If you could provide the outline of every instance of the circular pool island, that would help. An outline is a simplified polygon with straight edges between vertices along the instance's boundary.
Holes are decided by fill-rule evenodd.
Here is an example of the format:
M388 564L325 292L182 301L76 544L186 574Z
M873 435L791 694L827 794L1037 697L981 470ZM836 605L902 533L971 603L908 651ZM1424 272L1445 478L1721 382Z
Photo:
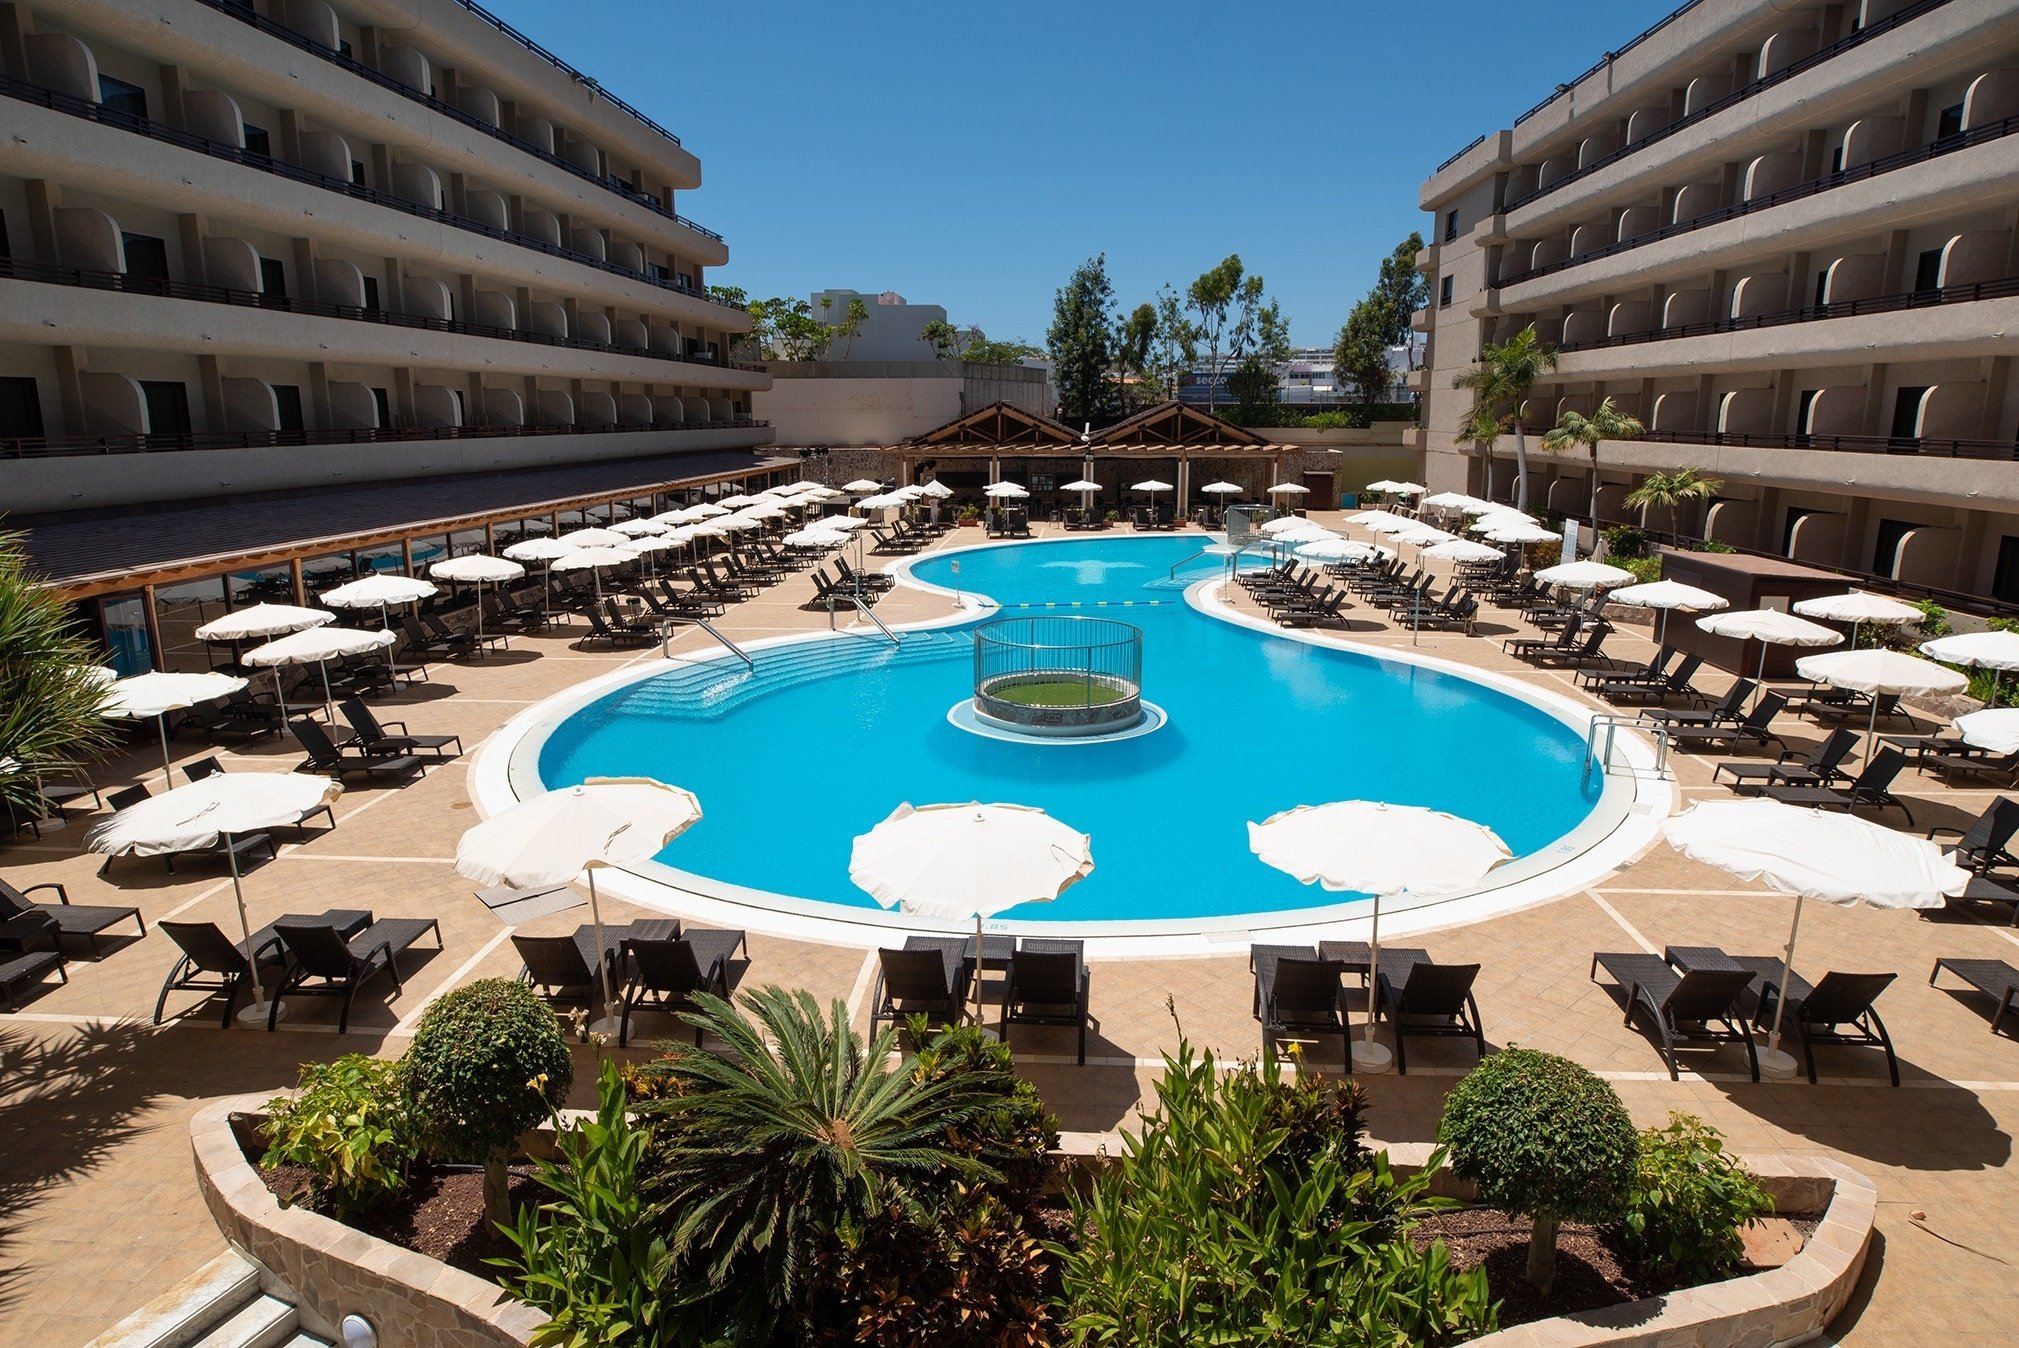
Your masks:
M1142 630L1130 624L1103 618L1072 615L1005 618L974 629L973 707L977 718L993 727L1039 738L1070 738L1104 734L1133 727L1142 720Z

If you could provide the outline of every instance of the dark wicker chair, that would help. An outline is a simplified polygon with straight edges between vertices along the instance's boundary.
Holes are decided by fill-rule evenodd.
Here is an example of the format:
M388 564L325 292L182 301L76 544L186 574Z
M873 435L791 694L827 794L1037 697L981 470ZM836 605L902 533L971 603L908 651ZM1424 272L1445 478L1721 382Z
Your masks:
M1673 1080L1680 1080L1676 1044L1690 1041L1742 1043L1746 1048L1752 1080L1759 1082L1759 1064L1752 1034L1740 1020L1740 1004L1750 987L1754 974L1745 970L1696 970L1680 975L1662 957L1648 954L1599 952L1593 955L1592 978L1602 966L1624 992L1626 1007L1623 1023L1631 1026L1637 1011L1652 1024L1661 1042L1661 1052Z
M1018 944L1009 969L998 1033L1006 1043L1010 1024L1069 1026L1077 1029L1077 1063L1085 1064L1087 1031L1090 1018L1089 999L1090 976L1084 958L1084 941L1027 937Z
M975 972L966 957L966 941L962 938L912 938L903 950L879 950L879 974L872 1002L871 1025L872 1034L880 1024L899 1024L911 1015L922 1014L935 1023L948 1024L960 1020Z
M1471 1038L1481 1059L1487 1054L1482 1025L1472 988L1481 967L1477 964L1441 964L1425 961L1411 961L1404 970L1383 965L1378 972L1377 1007L1380 1015L1388 1020L1395 1035L1395 1055L1398 1074L1407 1074L1407 1039L1412 1035Z
M183 951L163 984L153 1015L153 1024L161 1025L168 996L175 991L202 991L222 998L221 1025L230 1028L233 1009L240 993L250 989L253 965L240 945L213 923L164 920L157 925ZM266 982L283 971L285 960L277 936L267 936L253 952L262 980Z
M276 923L274 928L287 957L287 969L269 1010L268 1030L276 1028L281 998L291 995L329 996L342 999L338 1032L347 1032L349 1013L358 988L382 970L390 974L396 993L402 989L396 958L431 931L441 949L441 935L437 919L379 919L347 942L336 926L325 923Z
M1348 1028L1343 997L1344 962L1297 954L1256 961L1255 969L1257 1014L1262 1024L1262 1046L1265 1057L1274 1059L1277 1039L1291 1035L1340 1035L1342 1054L1347 1054Z
M1892 1086L1900 1086L1898 1062L1890 1037L1874 1006L1876 999L1898 976L1892 972L1864 974L1830 971L1813 987L1796 974L1788 979L1788 1000L1781 1027L1793 1032L1801 1046L1809 1083L1816 1084L1818 1077L1814 1050L1817 1045L1870 1045L1883 1049ZM1753 973L1762 986L1753 1024L1762 1029L1771 1026L1779 999L1783 969L1781 959L1771 957L1738 957L1733 961Z
M619 1034L620 1046L627 1044L633 1010L644 1008L671 1013L694 1007L694 993L711 993L726 1000L729 996L731 959L745 937L741 930L689 930L681 937L669 939L627 939L622 947L626 974ZM702 1030L694 1028L695 1047L702 1045Z

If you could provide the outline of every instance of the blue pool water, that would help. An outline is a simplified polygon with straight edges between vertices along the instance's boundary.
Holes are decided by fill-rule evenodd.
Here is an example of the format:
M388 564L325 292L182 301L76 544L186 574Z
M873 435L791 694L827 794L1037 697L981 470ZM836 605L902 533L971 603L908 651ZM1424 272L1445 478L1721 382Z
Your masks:
M1458 677L1249 631L1192 611L1182 600L1183 583L1216 573L1219 558L1200 558L1170 580L1170 567L1198 549L1197 537L1052 542L931 557L915 567L920 580L993 597L1014 617L1022 604L1073 604L1144 629L1144 696L1170 713L1168 726L1140 739L1105 745L1023 745L978 737L947 724L947 709L970 694L969 628L906 635L906 653L867 639L757 652L755 669L674 670L612 693L569 717L543 744L538 770L550 788L598 775L644 774L696 792L705 817L659 856L669 866L750 888L859 908L875 905L847 879L851 843L903 802L998 801L1039 806L1091 835L1096 871L1056 901L1012 910L1013 921L1181 920L1300 909L1350 898L1302 886L1250 854L1245 824L1298 804L1364 797L1437 808L1490 825L1518 856L1539 850L1577 826L1597 800L1581 783L1582 743L1576 732L1538 709Z

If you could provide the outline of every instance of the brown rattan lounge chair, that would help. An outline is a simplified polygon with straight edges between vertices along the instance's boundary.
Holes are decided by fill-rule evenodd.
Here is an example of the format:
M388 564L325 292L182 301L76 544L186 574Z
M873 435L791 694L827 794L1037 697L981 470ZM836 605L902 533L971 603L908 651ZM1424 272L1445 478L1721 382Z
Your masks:
M694 1007L693 995L704 991L726 999L730 996L729 971L733 954L745 939L742 931L689 929L680 937L669 939L626 938L622 949L626 973L619 1033L620 1046L627 1044L633 1011L642 1007L673 1013ZM702 1030L694 1026L695 1046L701 1046Z
M441 949L440 925L436 919L394 919L376 920L361 933L347 941L335 924L280 922L273 926L286 954L288 966L269 1010L268 1030L275 1029L283 996L313 995L342 998L338 1032L347 1032L348 1018L357 989L382 969L389 973L396 992L402 989L396 958L431 931Z
M0 879L0 919L8 919L30 911L44 912L53 920L61 937L83 938L88 942L94 959L101 957L97 938L106 930L126 920L135 921L140 937L146 936L145 922L138 907L78 905L71 904L64 884L47 882L19 889ZM53 904L35 902L26 896L41 891L53 891L59 901Z
M1911 828L1914 817L1905 802L1889 789L1906 762L1905 756L1895 749L1883 748L1878 751L1853 781L1846 787L1775 786L1763 787L1761 795L1790 804L1807 807L1840 809L1850 812L1865 806L1883 809L1889 806L1901 809Z
M1721 762L1714 768L1713 781L1721 774L1729 774L1735 791L1756 790L1774 785L1831 786L1852 780L1841 765L1857 745L1858 735L1846 728L1835 729L1806 754L1785 748L1773 763Z
M60 934L53 919L42 909L31 909L0 921L0 999L9 1010L19 1009L19 993L37 984L50 972L56 972L59 982L68 983L60 946Z
M356 735L349 746L368 757L395 757L419 750L430 752L438 759L447 758L446 747L453 744L457 755L464 751L459 734L417 734L410 732L404 721L381 722L361 700L353 698L338 702L339 709Z
M1377 1012L1389 1021L1395 1035L1395 1055L1398 1074L1406 1074L1406 1040L1411 1035L1471 1038L1481 1059L1487 1053L1482 1026L1472 988L1480 968L1479 964L1455 965L1412 960L1405 968L1382 963L1378 971Z
M1996 1034L2002 1021L2015 1010L2015 997L2019 997L2019 970L2001 960L1943 957L1936 960L1928 982L1932 985L1945 969L1968 984L1978 992L1995 999L1997 1004L1990 1019L1990 1030Z
M233 1008L240 993L249 989L251 966L242 947L213 923L164 920L157 925L183 951L162 985L152 1022L161 1025L167 998L174 991L203 991L222 998L221 1025L230 1029ZM277 935L255 936L255 953L262 981L269 981L283 970L284 958Z
M1262 1027L1262 1046L1265 1057L1273 1059L1279 1037L1339 1034L1342 1054L1348 1054L1349 1027L1347 1023L1342 982L1345 967L1342 961L1318 959L1304 953L1255 960L1255 1000Z
M371 757L361 753L346 753L335 744L322 726L305 717L289 721L289 728L309 756L297 769L324 773L338 778L360 773L373 780L394 779L404 781L424 772L423 760L411 754L383 757Z
M898 1024L913 1014L924 1014L930 1021L947 1025L960 1019L975 971L966 958L966 940L957 937L939 938L909 937L906 948L879 950L879 972L872 1001L871 1032L881 1023Z
M1090 976L1084 959L1084 941L1050 938L1025 938L1019 942L1008 971L998 1032L1006 1043L1010 1024L1069 1026L1077 1029L1077 1063L1085 1064L1087 1030L1090 1017L1089 1004Z
M1818 1078L1814 1049L1818 1045L1870 1045L1883 1049L1892 1086L1900 1086L1898 1061L1888 1033L1875 1008L1875 1000L1898 976L1892 972L1864 974L1830 971L1813 987L1795 973L1788 980L1788 1005L1781 1022L1784 1030L1792 1031L1801 1046L1809 1083L1816 1085ZM1762 1030L1772 1025L1783 976L1783 961L1774 957L1735 957L1733 961L1758 978L1760 1001L1753 1021Z
M1752 1035L1739 1018L1740 1003L1754 978L1749 971L1700 969L1680 974L1659 955L1599 952L1593 955L1591 978L1603 967L1623 992L1625 1001L1624 1024L1631 1025L1638 1011L1654 1028L1660 1040L1660 1050L1673 1080L1679 1080L1679 1066L1675 1050L1679 1042L1694 1041L1743 1043L1746 1049L1753 1081L1759 1081L1758 1059Z

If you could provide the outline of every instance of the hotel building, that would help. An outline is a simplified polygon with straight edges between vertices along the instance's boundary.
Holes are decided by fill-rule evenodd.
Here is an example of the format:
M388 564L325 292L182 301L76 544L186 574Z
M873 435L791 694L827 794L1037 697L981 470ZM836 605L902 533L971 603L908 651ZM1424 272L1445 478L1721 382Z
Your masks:
M1431 489L1485 490L1487 462L1461 435L1472 395L1452 386L1483 348L1531 325L1559 357L1520 411L1531 457L1531 506L1582 516L1589 496L1589 457L1541 453L1537 440L1568 409L1589 413L1605 397L1646 423L1645 437L1600 446L1600 521L1631 519L1621 500L1646 475L1695 468L1723 483L1709 509L1652 524L1990 610L2019 602L2019 300L2014 228L2019 193L2019 7L2006 0L1867 0L1805 5L1776 0L1694 0L1557 90L1507 128L1479 138L1441 165L1420 190L1435 231L1419 262L1432 281L1431 303L1414 316L1430 354L1412 380L1427 402L1419 443ZM1503 499L1513 490L1513 436L1493 446L1492 491Z

